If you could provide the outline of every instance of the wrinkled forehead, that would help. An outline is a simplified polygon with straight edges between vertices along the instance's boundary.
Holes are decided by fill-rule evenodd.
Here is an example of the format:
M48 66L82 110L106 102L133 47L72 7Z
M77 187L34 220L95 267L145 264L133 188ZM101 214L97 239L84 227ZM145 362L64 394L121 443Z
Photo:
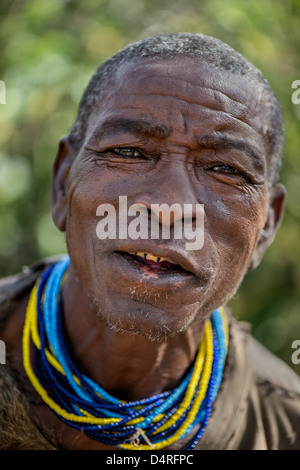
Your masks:
M141 87L150 92L154 91L154 84L158 90L166 85L170 85L172 91L172 83L177 84L181 84L181 90L189 96L194 96L198 89L210 89L222 92L226 96L231 97L249 107L254 106L261 102L263 97L263 87L258 83L254 83L248 78L221 68L206 62L200 62L196 59L183 56L156 60L152 61L146 60L138 60L124 64L117 69L114 86L123 85L125 81L129 86L136 86Z
M136 102L142 103L145 98L153 98L153 102L159 103L157 98L167 96L177 97L178 101L173 103L175 108L180 106L180 101L192 104L198 104L204 108L215 110L246 123L251 121L251 126L263 137L267 134L270 124L268 108L266 104L263 86L257 82L253 82L245 77L205 62L200 62L196 59L183 56L149 61L145 59L131 61L118 67L112 80L105 91L105 95L94 109L91 115L92 128L99 120L99 112L103 116L117 109L125 108L134 110Z

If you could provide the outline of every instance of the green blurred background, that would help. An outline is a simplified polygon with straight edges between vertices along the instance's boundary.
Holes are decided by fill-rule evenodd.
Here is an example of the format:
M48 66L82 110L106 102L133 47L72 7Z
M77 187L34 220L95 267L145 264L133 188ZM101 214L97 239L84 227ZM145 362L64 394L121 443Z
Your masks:
M281 181L287 186L289 195L284 220L275 240L258 269L247 276L236 297L229 303L237 318L251 322L253 334L271 350L289 364L300 376L300 365L291 364L292 341L300 338L300 156L300 105L294 105L291 100L293 80L300 80L300 0L196 0L68 0L1 0L0 9L0 79L6 83L6 104L0 104L0 276L12 274L41 257L65 252L64 238L53 225L50 212L50 193L51 169L59 138L68 132L74 118L80 97L91 75L99 64L128 43L157 33L179 31L199 32L219 37L243 54L263 71L275 90L283 108L286 132L285 158Z

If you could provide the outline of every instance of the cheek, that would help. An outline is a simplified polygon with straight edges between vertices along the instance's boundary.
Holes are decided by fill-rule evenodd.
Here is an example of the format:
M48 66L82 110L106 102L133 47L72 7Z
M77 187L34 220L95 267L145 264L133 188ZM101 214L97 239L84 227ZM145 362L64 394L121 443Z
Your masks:
M66 241L69 253L79 278L83 279L87 265L94 266L94 261L95 253L100 256L111 248L111 240L103 240L99 241L96 231L100 218L97 214L97 209L100 204L109 204L117 210L119 202L119 194L128 194L128 186L129 182L124 175L114 173L106 167L100 167L91 162L86 162L83 160L74 165L70 179L71 182L68 188L68 211L66 229Z
M107 203L114 204L113 189L116 185L113 182L109 171L104 171L93 162L88 162L83 160L74 163L70 177L71 182L68 188L68 209L67 236L77 237L76 229L79 233L83 230L87 232L92 230L95 234L95 227L97 223L96 211L98 206L103 203Z
M230 262L231 266L236 266L247 265L248 262L259 238L260 232L263 227L267 212L267 199L263 192L254 194L240 194L236 197L227 197L215 199L214 203L210 205L206 212L208 229L209 233L215 234L214 238L218 251L222 258Z
M210 300L214 299L214 306L224 305L234 295L248 270L252 255L264 223L267 210L266 203L266 198L258 197L246 198L243 194L237 197L214 199L207 208L206 213L206 227L207 239L205 255L209 257L212 252L216 254L215 273L215 277L210 291L209 300L205 303L204 307L210 312L211 308Z
M91 172L81 168L73 173L68 191L68 212L66 228L66 241L69 253L73 263L76 267L77 274L84 273L88 262L90 262L93 255L93 245L96 239L96 228L98 220L96 213L97 208L100 203L101 191L101 185L95 181L95 177Z
M124 171L122 168L110 168L109 163L101 164L97 164L93 161L86 161L83 159L73 168L73 172L70 177L71 184L68 189L69 201L69 205L68 209L72 216L74 209L75 203L80 209L80 205L86 213L93 213L95 216L97 207L101 204L109 203L117 208L119 201L119 196L130 196L135 194L137 190L137 179L140 175L138 172L134 175Z
M80 184L73 185L70 189L68 197L68 213L66 233L66 238L82 238L82 233L86 233L84 238L90 238L91 233L93 230L93 221L96 220L97 198L94 191L89 191L89 188L84 185L79 183ZM81 242L85 242L83 238Z

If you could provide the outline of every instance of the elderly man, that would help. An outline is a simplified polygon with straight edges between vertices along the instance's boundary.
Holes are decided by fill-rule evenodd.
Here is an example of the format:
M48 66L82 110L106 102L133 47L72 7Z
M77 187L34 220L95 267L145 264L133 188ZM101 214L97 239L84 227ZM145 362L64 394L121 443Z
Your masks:
M262 74L239 54L217 39L195 34L176 33L149 38L129 46L112 57L97 70L83 96L76 120L68 136L60 141L54 167L52 198L53 218L57 227L66 234L68 256L38 263L19 276L3 281L1 291L1 337L7 349L7 364L1 366L0 447L6 449L230 449L300 449L300 380L290 369L258 344L224 307L236 291L248 270L256 267L273 238L282 218L285 190L278 182L283 141L281 110L273 92ZM128 230L134 211L121 219L125 202L139 214L140 231ZM143 222L157 220L156 229L168 228L170 237L153 236L152 226L142 231ZM197 248L186 246L191 233L204 236ZM188 220L191 230L178 235L176 228Z

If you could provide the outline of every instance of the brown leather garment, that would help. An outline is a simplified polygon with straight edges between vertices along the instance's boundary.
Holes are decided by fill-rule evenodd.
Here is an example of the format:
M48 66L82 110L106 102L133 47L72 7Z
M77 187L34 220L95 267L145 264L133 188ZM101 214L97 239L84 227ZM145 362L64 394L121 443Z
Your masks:
M224 376L218 396L214 404L212 415L197 449L216 450L300 450L300 378L285 364L252 338L244 324L230 318L230 336L229 349L224 372ZM21 391L22 387L10 369L9 364L1 364L0 369L0 449L26 449L45 450L58 449L54 439L41 425L34 424L28 416L28 405ZM4 279L0 283L0 340L1 338L1 329L13 308L30 289L47 264L57 260L52 258L37 263L20 275Z

